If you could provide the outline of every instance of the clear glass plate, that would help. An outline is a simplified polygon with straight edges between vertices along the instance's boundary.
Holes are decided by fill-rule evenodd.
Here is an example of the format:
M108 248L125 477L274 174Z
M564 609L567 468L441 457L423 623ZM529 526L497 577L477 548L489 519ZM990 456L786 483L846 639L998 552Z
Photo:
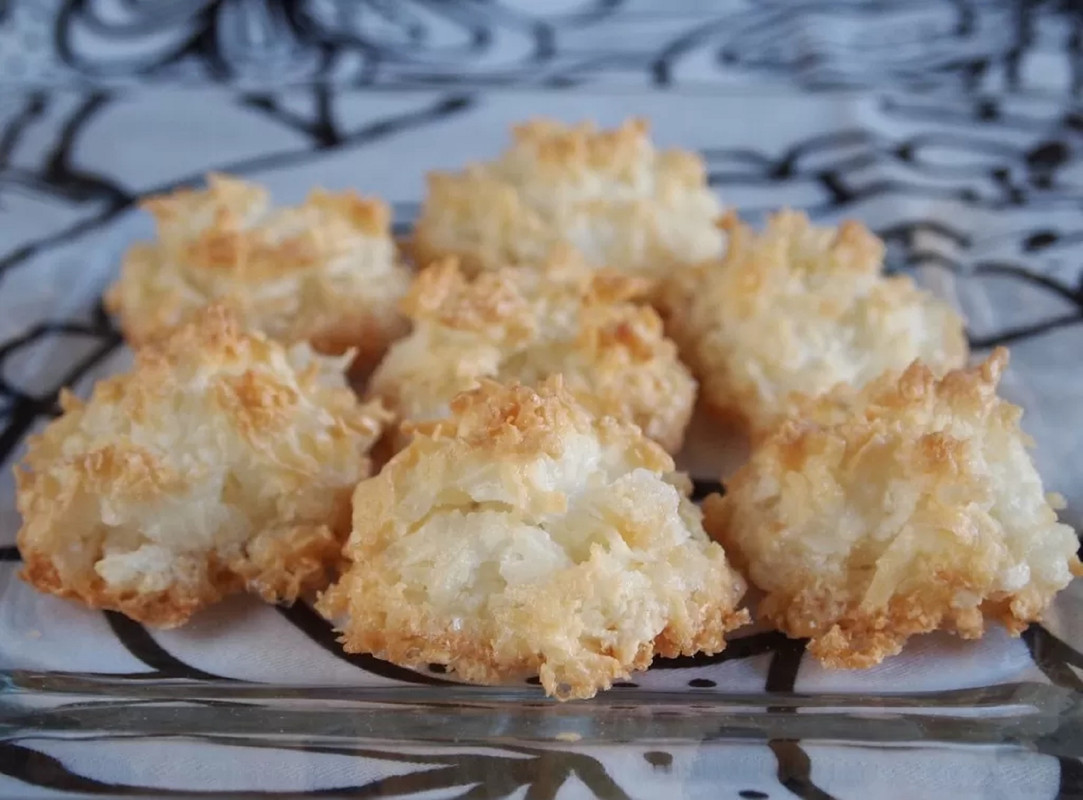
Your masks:
M0 108L11 185L0 186L0 578L0 794L159 796L203 791L286 794L312 788L346 796L649 796L678 787L687 797L868 796L1075 796L1083 789L1080 700L1083 636L1080 587L1065 591L1044 623L1013 640L997 628L975 643L939 634L915 638L901 655L865 672L830 672L803 657L803 645L771 632L741 632L719 656L664 661L590 702L554 703L532 686L463 687L436 670L414 673L372 658L343 655L327 625L304 604L283 610L236 597L177 631L153 632L116 614L99 614L33 591L19 581L11 471L24 439L50 419L60 385L85 394L94 380L126 367L130 357L97 301L129 243L152 232L133 204L140 196L196 181L208 169L237 172L266 182L281 202L297 201L311 186L356 187L392 201L401 233L409 229L428 169L457 165L499 150L510 123L535 115L614 122L634 112L650 118L660 143L700 149L724 200L758 222L765 210L786 205L805 208L821 222L856 216L886 237L890 269L905 270L964 310L976 351L1008 342L1014 357L1002 390L1023 407L1046 485L1069 498L1065 519L1078 527L1083 506L1083 467L1075 456L1083 421L1079 208L1083 195L1077 122L1050 98L992 97L975 102L879 93L577 91L566 93L425 90L406 94L341 94L302 90L260 102L223 90L203 89L92 97L65 93L6 97ZM704 493L715 486L723 459L708 429L695 429L683 460Z

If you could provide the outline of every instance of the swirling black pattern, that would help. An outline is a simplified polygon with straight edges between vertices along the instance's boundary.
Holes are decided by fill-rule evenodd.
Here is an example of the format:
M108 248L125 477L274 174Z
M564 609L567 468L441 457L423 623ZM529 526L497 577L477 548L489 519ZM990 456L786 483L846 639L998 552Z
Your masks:
M198 78L267 85L267 75L275 75L277 84L316 80L346 81L352 84L443 84L468 82L487 85L514 82L562 82L562 73L576 70L575 60L556 59L555 43L559 29L602 21L620 4L613 2L584 3L580 9L560 15L535 15L494 4L409 2L390 4L378 0L286 3L221 0L169 4L164 14L160 3L130 3L119 15L115 3L90 0L68 0L58 17L55 30L56 51L63 64L82 76L105 80L137 75L143 78ZM550 62L561 68L548 74Z
M317 82L402 88L427 85L520 86L567 86L615 79L661 85L732 83L734 77L783 79L803 87L895 86L918 90L1051 89L1078 93L1083 85L1083 19L1076 3L1050 0L918 0L907 3L733 0L688 6L672 13L663 1L584 0L560 11L511 2L456 2L356 0L202 0L159 2L144 0L65 0L51 27L17 13L0 32L0 52L8 52L13 73L35 81L116 84L142 80L242 83L253 88ZM1057 76L1049 81L1040 78L1034 63ZM625 36L610 36L606 27L617 24ZM32 6L32 0L10 0L15 7Z
M846 86L855 83L856 65L876 74L882 85L894 82L917 88L948 82L964 87L976 87L983 75L997 64L1006 64L1033 44L1033 13L1017 18L1010 3L950 2L931 1L889 5L859 1L835 3L762 2L757 13L704 25L669 44L653 65L658 82L670 83L682 60L705 48L718 65L801 75L805 82L818 86Z
M319 795L356 798L405 797L438 790L463 789L462 797L477 798L504 797L525 787L530 798L554 798L567 781L573 778L583 783L594 796L611 800L630 800L630 796L624 791L599 760L579 753L508 747L503 755L465 753L418 754L366 748L286 743L273 745L274 750L345 756L382 762L405 763L418 766L416 771L381 778L359 785L333 785L320 789ZM24 745L0 742L0 774L16 778L29 785L72 794L152 797L193 796L191 791L101 781L74 773L58 759ZM267 748L265 740L234 737L203 737L203 741L225 748ZM219 791L213 796L229 798L297 797L294 791Z

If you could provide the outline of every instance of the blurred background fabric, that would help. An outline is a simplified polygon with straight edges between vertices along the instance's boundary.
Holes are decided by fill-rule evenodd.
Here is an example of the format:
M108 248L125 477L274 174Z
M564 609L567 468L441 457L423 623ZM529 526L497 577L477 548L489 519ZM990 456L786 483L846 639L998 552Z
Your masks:
M433 1L427 0L8 0L0 4L0 77L9 84L122 86L149 81L176 83L226 82L249 88L269 88L308 83L393 88L445 85L490 87L645 86L728 86L754 81L814 88L865 87L947 91L1028 91L1077 95L1083 82L1083 6L1070 0L721 0L709 3L680 0Z

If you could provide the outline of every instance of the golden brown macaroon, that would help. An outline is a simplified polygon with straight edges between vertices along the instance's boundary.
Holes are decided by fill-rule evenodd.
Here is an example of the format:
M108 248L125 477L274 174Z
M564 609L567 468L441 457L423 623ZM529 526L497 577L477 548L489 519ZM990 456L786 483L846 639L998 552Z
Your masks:
M499 269L508 265L534 265L545 262L559 246L573 245L592 266L607 266L661 280L669 279L674 267L722 255L725 239L716 224L721 205L707 185L704 164L696 154L680 150L655 150L643 120L629 120L616 129L598 130L591 122L571 126L548 120L535 120L513 128L513 145L496 161L469 165L461 172L434 172L428 176L428 190L412 240L416 262L423 265L443 256L458 256L467 272Z
M729 233L726 258L684 273L678 285L670 285L668 329L701 384L701 396L710 409L754 437L762 435L795 407L800 395L818 396L840 383L861 386L889 370L900 371L917 358L938 373L965 365L968 350L961 319L949 305L915 286L909 277L882 275L883 243L861 224L849 220L837 228L814 228L802 212L783 211L771 216L764 231L757 234L729 213L720 224Z
M398 258L390 230L390 211L382 201L360 198L354 191L335 193L315 189L300 206L269 210L267 190L255 184L212 173L205 190L183 189L145 201L142 206L156 218L158 240L135 244L125 257L120 278L105 295L108 309L118 315L127 341L139 346L187 320L207 303L220 302L232 308L246 328L258 330L285 344L308 342L316 351L334 356L354 348L361 363L374 363L392 340L407 330L396 305L409 285L410 273Z
M288 349L258 333L244 334L228 311L212 306L167 338L138 351L133 371L101 381L85 403L66 393L61 395L62 415L29 441L29 453L16 471L18 508L24 519L16 540L25 562L22 576L40 590L78 599L92 607L117 610L137 620L166 628L180 625L199 609L244 588L269 601L294 601L302 591L326 587L349 528L350 495L358 480L370 474L367 454L388 416L378 403L361 405L345 383L342 360L315 355L305 343Z
M997 397L996 387L1009 355L1002 348L978 368L950 372L939 380L929 368L917 362L901 374L886 374L859 391L844 387L808 404L755 449L750 461L727 483L725 497L710 496L706 503L706 526L754 585L766 592L757 616L794 637L811 637L810 652L829 667L868 667L900 651L908 636L943 628L968 639L982 636L987 620L997 620L1016 635L1040 615L1079 570L1077 535L1054 512L1064 501L1046 493L1026 449L1031 440L1020 430L1021 409Z
M688 500L689 481L672 471L672 458L631 425L589 415L553 377L536 389L487 382L452 401L452 418L418 426L410 443L375 477L360 483L354 495L354 527L344 551L352 564L319 601L320 612L337 622L346 651L370 653L408 667L440 662L471 682L496 683L538 674L547 693L564 699L589 697L635 670L646 669L654 657L722 651L726 632L747 621L747 612L736 609L746 584L728 565L723 551L703 531L699 509Z
M413 325L412 333L395 343L373 376L369 389L402 418L419 421L447 416L451 399L460 392L476 388L484 378L534 384L553 374L563 374L565 386L588 410L635 423L670 452L678 451L695 400L695 381L677 356L676 346L664 336L662 321L652 308L632 302L649 289L649 281L607 270L595 271L567 253L536 270L507 268L468 279L451 259L422 271L402 304Z

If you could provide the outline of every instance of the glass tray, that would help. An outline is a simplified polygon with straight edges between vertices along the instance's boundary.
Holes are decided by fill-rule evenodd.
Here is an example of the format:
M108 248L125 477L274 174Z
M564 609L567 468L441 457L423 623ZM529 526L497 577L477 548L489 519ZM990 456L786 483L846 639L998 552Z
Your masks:
M315 788L330 796L639 797L680 790L688 797L1068 797L1083 794L1081 695L1083 596L1078 585L1063 593L1046 621L1015 640L997 629L977 643L937 634L913 639L902 655L866 672L829 672L803 657L803 644L769 631L742 631L720 656L665 660L591 701L557 704L535 687L467 688L435 670L418 673L340 651L329 628L304 603L282 610L237 597L178 631L154 632L115 614L98 614L34 592L15 578L18 567L10 466L22 453L21 441L55 414L55 390L72 384L78 394L131 359L98 301L128 244L152 232L133 204L140 196L195 182L210 168L265 181L280 202L297 201L311 186L356 187L392 201L399 233L408 233L427 170L483 157L501 148L509 124L535 114L612 123L634 112L652 119L658 142L701 150L724 201L755 221L779 205L805 208L821 223L857 216L886 238L892 270L905 270L965 312L975 352L1006 342L1014 354L1003 392L1027 409L1024 426L1037 440L1036 459L1049 488L1069 498L1065 520L1079 528L1083 503L1083 467L1075 456L1083 409L1080 203L1083 199L1083 162L1074 154L1080 125L1056 100L1030 96L965 100L878 93L580 91L561 93L440 89L362 95L309 89L260 98L218 89L158 89L153 93L12 95L0 105L0 142L15 185L0 208L0 681L0 795L91 796L284 795ZM702 494L714 488L723 465L709 431L697 428L682 459Z

